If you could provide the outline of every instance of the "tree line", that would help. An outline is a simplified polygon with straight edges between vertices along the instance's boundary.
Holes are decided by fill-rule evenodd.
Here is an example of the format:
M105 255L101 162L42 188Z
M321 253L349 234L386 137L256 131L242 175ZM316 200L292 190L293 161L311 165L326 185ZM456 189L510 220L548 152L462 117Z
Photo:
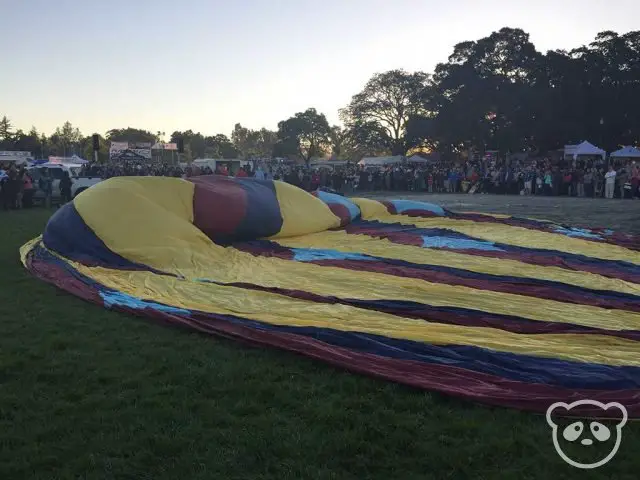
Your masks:
M558 50L539 52L522 29L505 28L481 39L457 44L446 62L437 65L433 73L394 70L375 74L339 113L343 126L331 126L324 114L310 108L278 123L277 130L252 130L236 123L230 137L223 134L208 136L190 130L172 132L170 141L184 140L186 158L297 157L308 162L311 158L329 155L341 159L355 159L367 155L403 155L419 150L437 151L446 156L468 150L510 152L544 152L587 139L608 151L638 142L640 138L640 30L623 34L607 31L598 34L593 42L570 51ZM62 155L69 152L92 157L92 140L68 122L48 137L33 128L27 133L14 130L5 116L0 122L0 150L26 150L38 155ZM157 142L165 133L131 128L109 130L101 140L101 154L106 155L109 141Z

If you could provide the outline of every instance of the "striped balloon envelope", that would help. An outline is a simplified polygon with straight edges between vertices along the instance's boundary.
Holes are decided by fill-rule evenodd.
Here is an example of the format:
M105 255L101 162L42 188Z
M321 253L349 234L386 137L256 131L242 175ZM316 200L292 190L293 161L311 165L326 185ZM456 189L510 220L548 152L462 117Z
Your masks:
M631 416L640 416L640 238L604 229L586 229L510 216L453 212L432 204L404 200L380 201L345 197L321 191L310 194L286 183L214 176L188 178L128 177L109 179L87 190L53 214L42 236L21 247L22 263L38 277L84 299L108 308L156 318L201 331L297 352L350 370L479 402L542 412L553 403L590 399L603 402L616 401L626 406ZM588 405L574 414L589 414Z

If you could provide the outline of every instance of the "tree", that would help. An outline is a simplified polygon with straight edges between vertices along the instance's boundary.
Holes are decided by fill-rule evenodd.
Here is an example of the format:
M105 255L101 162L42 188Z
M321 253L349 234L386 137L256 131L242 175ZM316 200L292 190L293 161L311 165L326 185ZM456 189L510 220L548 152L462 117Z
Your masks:
M407 143L406 132L407 124L412 116L423 113L423 104L421 100L424 95L424 91L428 86L429 76L422 72L409 73L403 70L392 70L387 72L375 74L367 83L362 91L354 96L348 106L341 110L340 114L343 121L355 140L364 147L373 150L385 149L394 155L403 155L414 146Z
M339 158L343 152L346 139L348 131L338 126L331 126L330 129L329 134L331 146L331 155L335 158Z
M290 137L285 138L278 138L276 142L273 147L272 156L276 158L284 158L297 157L300 155L298 143L296 138Z
M68 120L63 125L61 129L57 128L55 133L60 136L63 141L69 144L75 144L79 143L82 138L82 135L79 129L74 127Z
M257 130L251 130L238 123L234 127L231 136L231 141L239 153L243 158L260 157L264 157L271 156L274 146L277 141L277 133L264 128Z
M0 145L3 145L3 147L8 147L12 140L13 134L11 130L12 126L9 119L4 115L0 121Z
M76 128L67 120L62 127L58 127L49 139L50 154L62 156L69 156L72 154L76 154L81 153L82 146L80 144L83 138L78 128Z
M640 100L637 93L640 86L640 32L636 31L621 35L611 31L606 31L598 34L591 44L568 52L575 65L573 92L568 84L563 93L575 95L579 92L583 97L583 107L570 118L575 123L580 115L583 135L587 138L595 138L606 150L613 150L620 144L630 144L636 141L640 133Z
M262 127L259 131L255 131L256 138L255 155L262 157L270 157L272 154L274 146L278 140L277 133Z
M330 127L324 114L319 114L315 108L310 108L303 112L299 112L289 119L279 122L278 127L278 147L274 149L290 154L294 153L298 155L308 164L312 157L323 155L330 146Z
M212 136L203 136L200 132L195 133L190 129L183 132L179 131L174 131L171 135L171 142L176 143L180 138L184 141L185 154L185 158L189 159L196 158L238 158L239 152L226 135L220 134Z
M32 154L38 158L44 158L44 145L41 140L41 137L35 126L32 126L28 134L30 145L32 146L31 150Z
M565 144L590 139L610 151L620 144L632 144L640 135L640 96L636 94L640 85L640 32L632 32L622 35L612 32L601 32L592 43L569 52L557 50L542 54L536 50L527 33L519 29L504 28L476 41L467 41L457 44L447 62L437 66L430 86L423 91L423 114L411 119L407 127L409 144L422 140L425 144L444 152L453 152L468 148L497 149L503 152L529 150L547 151L561 147Z
M427 127L431 130L421 136L431 135L431 141L445 151L453 151L474 146L484 149L519 150L530 145L535 122L533 112L536 108L537 97L533 94L543 58L529 39L529 35L520 29L504 28L480 40L463 42L455 46L454 50L447 63L437 65L433 79L433 84L425 101L424 109L433 113L434 122L421 122L423 127Z
M255 149L255 141L253 137L253 132L239 123L236 123L231 135L231 140L233 144L243 158L247 158L252 155Z
M81 146L80 150L84 159L90 160L94 160L93 139L93 135L91 135L83 138L81 142L80 141ZM98 160L102 161L108 158L109 152L109 144L107 140L102 136L98 134L98 142L99 146L98 153Z
M107 132L106 139L110 142L125 142L148 143L156 143L158 140L158 136L150 131L128 127L121 129L112 129Z
M205 143L210 153L209 157L216 158L233 159L238 157L241 154L238 150L227 136L223 134L218 134L214 136L205 137Z
M45 158L49 152L49 140L44 133L40 133L40 139L39 143L41 148L41 157L39 158Z
M17 130L13 137L13 144L12 148L16 150L25 151L31 152L34 155L38 156L42 156L42 148L40 143L40 139L37 132L34 126L28 134L26 134L21 130Z

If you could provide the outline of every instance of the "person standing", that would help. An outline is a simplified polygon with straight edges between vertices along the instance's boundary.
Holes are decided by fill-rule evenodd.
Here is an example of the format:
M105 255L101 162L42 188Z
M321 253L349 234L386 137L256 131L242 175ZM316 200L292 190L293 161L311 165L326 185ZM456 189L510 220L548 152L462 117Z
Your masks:
M633 162L631 170L631 174L632 196L632 200L640 196L640 168Z
M533 174L530 168L527 168L526 172L524 174L524 186L523 191L524 195L531 195L532 191L533 178Z
M605 175L605 198L613 199L614 193L616 182L616 172L611 164L608 171Z
M6 200L8 204L9 209L15 209L17 205L17 197L19 189L18 184L21 183L18 179L18 171L13 164L8 171L8 179L5 185L7 195Z
M29 208L33 207L33 194L34 192L32 179L27 170L25 170L22 177L23 189L23 201L24 207Z
M628 182L630 177L627 172L626 167L624 167L616 174L616 182L619 187L620 197L622 199L624 199L626 190L629 189L630 191L630 185Z
M544 187L545 195L549 196L553 194L553 181L552 172L548 169L544 177Z
M71 191L72 181L68 173L70 172L64 171L59 185L61 197L61 205L71 201Z
M580 197L585 197L585 181L584 179L585 175L585 171L581 168L580 168L575 171L574 181L576 182L576 186L577 196Z
M594 187L593 183L594 181L594 177L592 172L590 168L588 168L585 173L583 177L583 186L584 194L591 199L594 195Z
M47 168L42 168L41 176L38 182L38 185L44 196L45 206L47 209L51 207L52 187L52 179Z
M24 186L24 182L23 180L25 172L24 168L20 168L16 176L15 183L16 196L15 201L15 209L22 209L23 207Z

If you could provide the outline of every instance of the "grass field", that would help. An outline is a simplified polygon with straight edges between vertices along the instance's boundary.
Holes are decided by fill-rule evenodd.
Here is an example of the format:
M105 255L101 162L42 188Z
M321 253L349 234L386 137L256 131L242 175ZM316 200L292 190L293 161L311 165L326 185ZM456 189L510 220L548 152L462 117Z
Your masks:
M635 422L625 426L620 453L607 465L594 471L582 471L565 464L555 452L544 416L481 406L340 371L311 360L283 352L250 347L237 343L160 326L139 318L117 314L86 303L30 277L19 263L18 246L43 231L49 213L42 210L0 213L0 480L31 479L450 479L554 479L639 478L640 430Z

